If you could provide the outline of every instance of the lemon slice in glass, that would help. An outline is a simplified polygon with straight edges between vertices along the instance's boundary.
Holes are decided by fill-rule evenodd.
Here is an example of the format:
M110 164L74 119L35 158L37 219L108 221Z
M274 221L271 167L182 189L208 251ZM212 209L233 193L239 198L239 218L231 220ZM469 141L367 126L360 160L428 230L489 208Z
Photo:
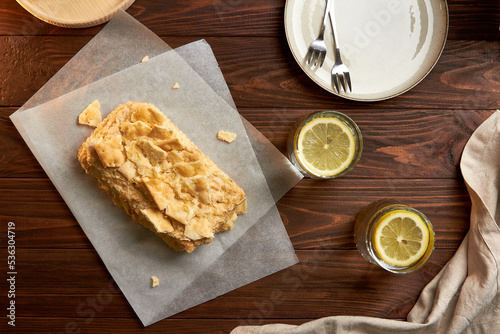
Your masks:
M401 267L409 267L423 257L426 252L429 245L429 239L430 231L425 221L420 216L413 212L401 209L398 209L385 214L378 221L373 229L372 239L373 247L378 256L385 262L390 265Z
M338 119L331 117L326 118L320 117L312 120L304 126L300 132L297 143L301 164L305 169L313 174L320 176L333 176L342 172L350 165L355 156L355 139L351 130L348 126Z

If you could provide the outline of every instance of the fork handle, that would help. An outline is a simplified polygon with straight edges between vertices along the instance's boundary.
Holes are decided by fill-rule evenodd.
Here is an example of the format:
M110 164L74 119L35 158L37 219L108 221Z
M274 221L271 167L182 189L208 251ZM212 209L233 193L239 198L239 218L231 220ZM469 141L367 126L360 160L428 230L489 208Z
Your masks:
M320 32L320 36L323 38L324 33L327 22L332 6L333 0L326 0L326 5L323 19L323 23Z
M340 48L338 44L338 38L336 26L335 11L334 6L330 5L330 6L327 17L328 15L329 17L332 30L332 34L335 50L336 48L336 57L337 55L340 57L340 52L339 50ZM327 5L328 7L328 2L332 2L334 1L327 0ZM340 59L341 58L336 58L336 59Z

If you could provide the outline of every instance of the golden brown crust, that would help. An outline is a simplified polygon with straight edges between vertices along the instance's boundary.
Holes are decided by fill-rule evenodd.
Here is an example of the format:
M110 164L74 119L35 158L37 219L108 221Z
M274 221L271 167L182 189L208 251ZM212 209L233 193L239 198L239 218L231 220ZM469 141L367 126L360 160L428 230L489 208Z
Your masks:
M231 229L238 214L246 212L246 198L243 190L203 153L160 111L154 105L138 102L129 102L118 107L100 123L91 135L82 145L78 153L78 158L85 171L98 179L101 188L111 195L115 204L124 208L132 218L157 234L172 248L179 251L191 252L200 245L210 243L216 233Z

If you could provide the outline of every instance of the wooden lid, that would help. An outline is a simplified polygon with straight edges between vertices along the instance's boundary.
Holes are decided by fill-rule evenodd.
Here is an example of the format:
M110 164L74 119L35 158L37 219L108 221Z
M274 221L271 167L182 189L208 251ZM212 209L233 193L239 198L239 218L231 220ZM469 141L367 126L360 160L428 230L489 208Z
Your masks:
M111 19L114 14L120 9L126 9L136 0L17 0L17 2L33 15L46 22L57 26L69 28L82 28L94 26L104 23Z

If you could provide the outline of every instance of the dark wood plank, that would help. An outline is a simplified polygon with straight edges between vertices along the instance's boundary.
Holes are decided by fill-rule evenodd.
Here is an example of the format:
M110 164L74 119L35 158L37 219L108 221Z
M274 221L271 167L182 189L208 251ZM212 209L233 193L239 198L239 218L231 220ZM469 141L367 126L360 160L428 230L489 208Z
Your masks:
M447 108L452 105L454 109L496 109L500 103L500 82L498 76L500 72L500 41L449 41L440 60L428 77L410 91L396 98L376 103L363 103L346 100L335 96L322 89L309 79L294 60L284 40L272 38L235 38L215 37L206 39L211 44L238 108L276 108L353 109L378 110L388 108ZM4 50L5 65L0 68L0 75L4 80L0 94L0 106L20 106L34 94L78 51L89 41L90 37L70 37L64 36L38 37L0 36L0 48ZM193 38L168 37L164 39L174 47L193 41ZM240 52L239 57L234 57L234 49ZM262 43L266 44L267 48L261 49Z
M138 332L147 334L152 333L199 334L229 334L231 330L243 323L239 320L235 319L228 320L216 319L191 319L188 321L176 319L170 320L165 320L145 328L141 325L140 321L136 319L120 318L110 317L112 318L66 318L52 317L48 318L40 317L21 317L16 320L16 327L8 328L9 333L23 333L58 334L101 333L110 333L137 334ZM261 321L260 324L276 322L299 325L313 319L302 319L298 320L288 319L277 319L270 321Z
M9 216L15 222L17 218L28 220L32 218L42 217L46 219L65 219L74 219L63 200L49 179L0 179L0 215L4 217ZM2 220L1 224L5 224L5 220Z
M223 0L217 1L205 0L190 2L188 6L185 1L171 1L165 2L149 0L136 0L128 12L159 35L166 36L195 36L199 37L214 36L264 36L271 37L284 35L283 21L285 0L256 0L252 1L234 0ZM500 20L500 4L495 0L481 1L449 0L450 23L449 34L449 39L485 39L494 40L499 37L498 24ZM14 1L3 1L0 5L0 19L3 23L0 27L0 35L94 35L102 26L85 29L66 29L53 26L37 19L32 16Z
M357 179L344 178L328 182L321 182L310 180L303 180L278 202L278 208L295 249L315 249L327 247L331 249L354 249L353 236L353 227L356 215L368 204L382 198L396 198L411 206L421 210L429 217L435 228L437 236L436 248L449 249L456 249L468 230L470 211L470 198L462 181L451 179L425 179L408 181L408 179ZM16 223L17 234L16 241L19 246L25 248L92 248L92 247L59 194L48 179L0 179L0 227L5 231L8 220Z
M367 205L382 198L396 198L404 203L422 211L429 217L436 231L437 239L436 248L456 249L468 230L470 213L470 198L462 181L441 179L435 180L411 180L406 179L382 180L357 180L345 178L336 180L332 182L322 182L310 180L303 180L278 202L279 210L295 249L317 249L319 244L332 249L350 249L355 248L353 241L353 229L356 216Z
M346 110L341 109L359 124L364 140L362 157L355 169L347 177L352 178L455 178L460 177L459 164L463 147L472 133L493 111L489 110L428 110L424 109L412 110L395 110L391 109L369 110L354 109ZM16 108L0 108L0 131L5 134L0 140L0 177L9 178L36 178L45 177L45 174L8 117ZM286 156L286 137L293 124L303 116L309 114L313 110L284 108L276 109L253 109L241 108L239 112L270 140Z
M307 318L311 319L332 315L362 315L398 319L404 318L415 303L421 290L441 269L453 254L453 250L436 250L431 259L420 271L406 275L398 275L387 272L369 263L355 250L339 250L320 249L313 251L296 251L301 263L247 285L176 315L171 319L242 319L248 323L257 320L281 318L296 319ZM19 317L75 317L86 318L94 308L96 317L134 318L135 314L125 298L119 290L93 250L21 249L17 251L18 285L16 289L16 301ZM0 281L0 288L7 289L6 283Z
M30 217L22 216L14 209L7 215L0 215L1 220L0 225L1 231L6 231L8 222L14 222L16 225L16 232L17 236L16 243L19 247L28 248L46 248L69 249L84 248L89 249L94 248L76 220L66 206L64 211L68 218L52 218L45 214L41 214L37 217ZM44 205L47 203L41 203L37 205ZM60 206L65 206L63 202ZM4 234L0 234L4 238ZM5 205L5 202L0 202ZM52 208L52 205L47 206Z
M378 110L352 109L336 109L349 115L359 126L363 136L363 150L362 157L353 171L348 174L348 178L382 178L386 179L399 178L460 178L459 165L462 151L469 137L478 126L492 114L492 110L448 110L444 109L428 110L424 109L412 110L399 110L382 108ZM282 153L286 155L286 144L287 136L294 123L299 119L315 110L294 109L290 108L262 109L252 109L240 108L240 113L270 140Z
M0 56L2 60L1 74L4 78L0 93L0 106L21 106L37 91L73 56L92 38L90 37L82 37L78 38L66 37L64 41L54 37L36 37L16 36L14 37L0 37L0 44L3 51Z
M500 3L494 0L490 1L483 1L475 0L471 1L463 0L448 0L450 18L449 39L465 39L469 40L476 39L485 39L494 40L500 38L500 32L498 27L500 12Z
M312 80L308 78L295 62L287 46L283 42L279 45L275 39L266 40L267 48L262 50L253 42L262 43L261 39L246 39L237 49L248 57L236 59L234 55L234 49L227 39L208 39L212 47L238 107L243 108L267 107L280 108L351 109L378 110L386 108L448 108L452 105L454 109L496 109L500 103L500 84L498 78L500 71L500 42L472 41L448 41L442 56L435 67L426 78L410 91L395 98L375 103L366 103L350 101L334 96L316 85ZM233 44L237 39L230 39ZM241 66L242 61L246 66Z
M0 132L3 136L0 136L0 177L6 178L15 177L42 178L47 176L13 124L8 116L17 110L17 108L0 108Z

